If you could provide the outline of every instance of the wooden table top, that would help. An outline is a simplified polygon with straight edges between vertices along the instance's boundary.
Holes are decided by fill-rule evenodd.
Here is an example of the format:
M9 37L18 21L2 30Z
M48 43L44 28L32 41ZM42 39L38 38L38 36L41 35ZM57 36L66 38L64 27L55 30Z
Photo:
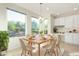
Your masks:
M50 40L51 39L38 39L40 40L34 39L30 40L26 39L26 41L31 41L32 43L41 44Z
M45 39L47 40L41 39L39 40L33 40L32 42L37 44L41 44L50 40Z

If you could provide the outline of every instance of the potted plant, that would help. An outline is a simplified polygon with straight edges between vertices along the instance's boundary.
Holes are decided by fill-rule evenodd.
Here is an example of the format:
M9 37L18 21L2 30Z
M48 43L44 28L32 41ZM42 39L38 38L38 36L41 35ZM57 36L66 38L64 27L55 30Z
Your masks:
M6 51L8 47L9 37L9 35L7 31L0 31L0 55L2 55L2 51Z

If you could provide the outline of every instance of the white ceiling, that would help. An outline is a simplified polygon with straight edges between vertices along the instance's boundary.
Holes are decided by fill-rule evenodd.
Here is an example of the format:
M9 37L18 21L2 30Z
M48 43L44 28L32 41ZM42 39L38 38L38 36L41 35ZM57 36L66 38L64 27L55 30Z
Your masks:
M68 15L75 14L79 14L79 3L43 3L41 8L42 10L41 14L46 17L48 17L50 14L55 15L59 14L59 16ZM40 14L40 3L16 3L16 5L18 5L22 7L35 13ZM73 8L78 8L78 10L77 11L73 11ZM46 10L46 8L49 8L49 11Z

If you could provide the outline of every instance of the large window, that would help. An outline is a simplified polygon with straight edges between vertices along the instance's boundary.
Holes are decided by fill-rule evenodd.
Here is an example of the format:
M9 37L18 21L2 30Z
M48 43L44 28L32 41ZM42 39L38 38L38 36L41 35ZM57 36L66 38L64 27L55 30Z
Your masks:
M32 34L40 33L39 32L39 20L36 18L32 17Z
M36 18L32 17L32 34L38 33L43 34L47 34L48 30L47 32L48 28L48 19L45 19L42 21Z
M8 19L8 29L10 37L20 36L24 36L25 34L25 15L21 13L7 9L7 13L8 17L7 15Z

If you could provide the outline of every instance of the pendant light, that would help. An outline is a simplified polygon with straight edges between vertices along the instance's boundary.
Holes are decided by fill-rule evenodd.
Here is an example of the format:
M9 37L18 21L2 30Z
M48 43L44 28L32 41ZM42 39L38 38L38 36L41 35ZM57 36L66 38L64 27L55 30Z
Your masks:
M40 3L40 16L39 19L41 23L43 21L42 12L42 4L44 3Z

